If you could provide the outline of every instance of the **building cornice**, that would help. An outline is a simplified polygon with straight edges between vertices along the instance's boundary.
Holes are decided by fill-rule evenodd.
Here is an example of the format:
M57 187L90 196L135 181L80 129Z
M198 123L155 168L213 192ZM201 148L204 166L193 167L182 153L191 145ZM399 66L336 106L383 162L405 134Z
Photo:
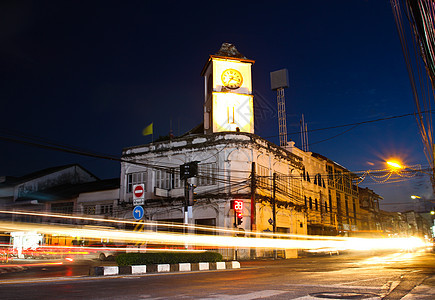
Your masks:
M122 158L128 160L134 157L143 155L160 153L163 154L168 151L174 151L172 152L191 150L189 151L204 149L221 145L232 145L235 147L255 148L269 151L282 159L289 160L292 166L302 170L303 166L302 158L277 145L266 140L254 134L241 132L218 132L220 133L204 134L198 134L172 139L171 140L124 148L122 152Z

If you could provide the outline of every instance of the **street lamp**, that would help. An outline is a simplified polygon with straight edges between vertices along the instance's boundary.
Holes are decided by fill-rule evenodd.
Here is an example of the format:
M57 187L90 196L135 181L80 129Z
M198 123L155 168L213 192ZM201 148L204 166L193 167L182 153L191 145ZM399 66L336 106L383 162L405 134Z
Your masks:
M433 200L429 199L427 199L424 197L423 197L416 195L410 195L411 199L416 200L418 201L413 203L415 207L417 205L420 211L423 211L430 212L431 215L433 215L432 210L433 212ZM422 208L423 205L423 210ZM421 202L422 200L422 204Z
M395 160L390 160L392 161L387 161L386 164L391 168L389 169L398 170L404 168L404 166L399 162Z

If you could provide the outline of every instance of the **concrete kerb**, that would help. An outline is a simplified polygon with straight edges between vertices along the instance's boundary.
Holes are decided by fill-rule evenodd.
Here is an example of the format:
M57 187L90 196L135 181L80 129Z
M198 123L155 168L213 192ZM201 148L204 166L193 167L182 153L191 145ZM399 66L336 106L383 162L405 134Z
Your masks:
M126 266L101 266L91 267L88 275L92 276L125 275L134 275L150 273L175 272L203 271L208 270L213 270L236 269L240 268L240 263L237 261L229 261L227 262L220 262L210 263L206 262L194 263L165 264L142 265Z

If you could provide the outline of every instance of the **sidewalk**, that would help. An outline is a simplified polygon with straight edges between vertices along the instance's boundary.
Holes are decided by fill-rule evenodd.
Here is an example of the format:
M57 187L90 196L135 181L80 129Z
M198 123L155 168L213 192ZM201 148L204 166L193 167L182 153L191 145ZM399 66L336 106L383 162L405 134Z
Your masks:
M414 288L405 296L401 299L408 299L406 300L417 299L425 299L430 300L435 299L435 275L432 275L427 278L420 284L418 285Z

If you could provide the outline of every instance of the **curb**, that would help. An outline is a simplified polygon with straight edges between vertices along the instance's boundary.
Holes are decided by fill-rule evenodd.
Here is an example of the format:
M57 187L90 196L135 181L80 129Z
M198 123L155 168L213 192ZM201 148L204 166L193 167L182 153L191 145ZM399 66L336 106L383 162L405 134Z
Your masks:
M4 266L0 265L0 274L15 272L19 272L24 270L28 268L26 268L21 266Z
M90 268L89 275L92 276L125 275L136 275L150 273L178 272L200 271L213 270L239 269L241 264L237 261L229 261L227 262L218 262L210 263L206 262L194 263L163 264L144 265L122 266L99 266Z

